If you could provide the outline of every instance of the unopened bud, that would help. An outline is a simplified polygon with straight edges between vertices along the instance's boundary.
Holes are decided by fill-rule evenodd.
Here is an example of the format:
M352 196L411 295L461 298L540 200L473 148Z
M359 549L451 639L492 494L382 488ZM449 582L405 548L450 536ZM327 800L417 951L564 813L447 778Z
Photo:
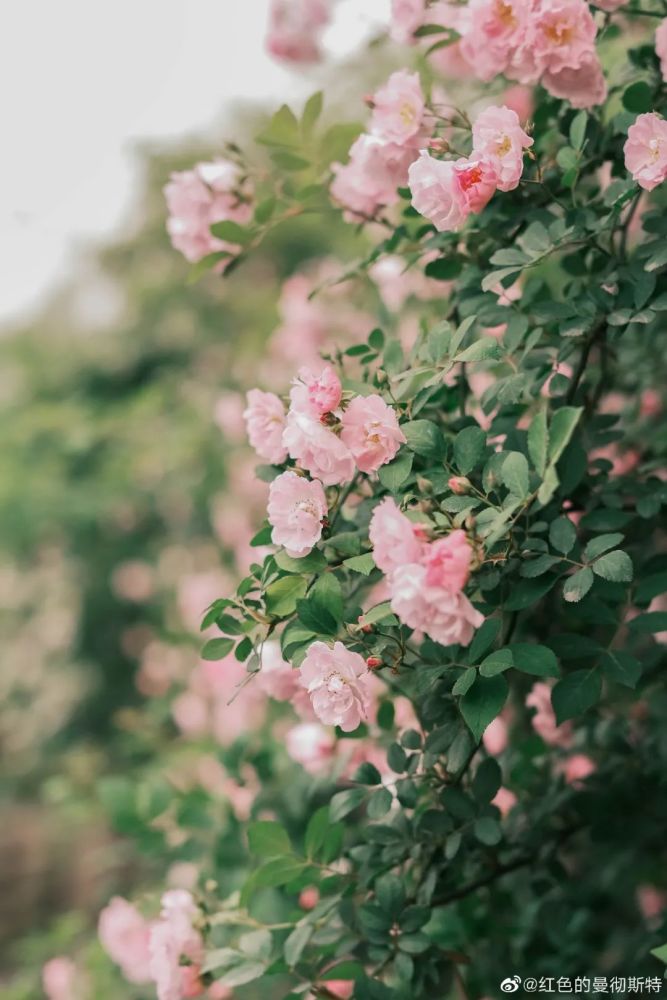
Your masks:
M369 669L373 670L377 669L383 665L382 660L378 657L374 656L370 656L366 659L366 663Z
M337 422L337 418L332 412L326 412L321 414L319 419L320 423L326 426L334 426Z
M469 492L472 484L468 478L463 476L452 476L448 481L448 486L452 492L458 495L462 495Z
M419 491L424 494L431 494L433 491L433 483L428 479L422 476L417 476L417 480L416 480Z
M364 102L368 108L373 109L375 106L374 96L371 94L366 94L363 98Z
M373 629L371 625L365 623L362 615L358 619L358 623L360 630L366 634L372 633Z
M441 137L433 137L428 144L429 149L436 153L443 154L449 152L449 144L447 140Z
M386 372L382 369L378 369L376 372L376 378L379 385L384 384L388 381L388 377Z

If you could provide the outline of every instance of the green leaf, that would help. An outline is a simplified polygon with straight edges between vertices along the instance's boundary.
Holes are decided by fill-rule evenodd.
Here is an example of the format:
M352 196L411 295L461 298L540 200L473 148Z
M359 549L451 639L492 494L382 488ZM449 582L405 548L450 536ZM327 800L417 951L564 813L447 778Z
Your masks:
M562 454L570 440L583 411L584 408L564 406L559 409L553 414L549 431L549 461L555 464Z
M349 558L343 561L343 566L352 571L367 576L376 568L372 553L366 553L362 555Z
M642 614L630 620L628 624L632 631L644 634L648 634L667 631L667 612L656 611Z
M555 519L551 524L549 530L549 539L553 548L565 555L569 553L573 547L576 541L576 530L569 518L563 516Z
M607 580L615 582L630 582L633 577L633 565L629 556L621 550L615 550L599 557L592 565L592 569L595 574Z
M427 277L433 278L439 280L448 281L454 279L460 274L462 267L462 261L461 257L455 255L447 257L441 257L431 261L425 267L424 272Z
M458 677L452 689L452 693L457 696L462 696L471 688L475 681L477 676L477 671L473 668L468 668Z
M488 846L493 846L499 843L502 838L502 828L496 819L483 816L475 820L473 830L476 839Z
M248 839L250 852L266 858L289 854L292 850L290 841L286 831L277 821L257 821L250 824L248 828Z
M624 651L611 650L605 653L602 659L602 667L605 674L610 679L627 687L634 689L642 673L642 664L632 655Z
M382 777L378 769L372 763L365 761L357 769L352 779L355 782L366 785L379 785L382 781Z
M529 468L527 459L522 453L514 451L506 454L501 471L504 484L509 490L512 495L522 499L528 495L529 491Z
M290 575L281 578L269 585L265 592L265 600L267 612L272 615L281 618L291 615L296 608L298 602L306 592L307 582L302 576Z
M667 943L657 948L652 949L650 953L660 961L667 965Z
M240 986L260 978L264 973L266 969L265 963L255 960L247 960L240 963L220 977L216 977L217 983L231 987L235 987Z
M235 643L235 639L223 638L212 639L206 642L201 652L202 659L209 661L217 661L223 659L232 649Z
M536 580L530 579L520 580L512 589L509 597L505 603L505 610L512 611L524 610L542 598L555 585L557 577L553 576L543 576Z
M547 417L546 410L542 408L533 419L529 428L527 436L527 441L528 453L535 468L540 476L544 476L546 468L549 443L549 437L547 425Z
M391 492L396 493L409 476L412 469L414 457L412 453L405 450L392 462L380 467L378 474L379 479L383 486Z
M267 522L263 526L251 540L250 545L253 547L263 547L272 543L272 527Z
M501 675L491 677L479 677L473 686L460 701L459 706L463 717L475 740L479 741L488 725L501 711L505 703L508 693L508 685L506 679Z
M572 120L569 131L570 143L575 150L580 150L583 148L588 118L587 112L581 109Z
M312 815L307 825L304 842L306 855L310 859L317 858L318 854L325 842L328 830L330 829L331 823L328 806L323 806Z
M490 757L480 763L474 776L472 784L472 790L475 797L479 802L486 803L490 802L496 795L502 783L502 773L500 767L494 757Z
M321 114L323 107L324 99L322 91L318 91L309 97L305 104L301 119L301 130L305 138L309 136Z
M237 223L230 220L225 220L219 222L213 223L210 228L212 235L219 239L230 243L244 245L251 241L255 235L254 231L242 226Z
M371 625L377 623L394 624L398 624L398 621L391 611L391 605L389 601L384 601L373 607L363 614L363 623Z
M318 578L308 594L308 602L328 611L337 622L342 622L344 615L344 605L341 585L334 573L326 573Z
M546 554L542 554L533 559L522 562L520 569L520 576L527 578L534 578L542 575L554 566L560 563L561 559L556 556Z
M289 856L271 858L249 876L241 892L240 905L245 907L257 888L269 888L284 885L301 875L308 863L291 855Z
M379 788L369 797L367 809L368 817L372 820L377 820L381 819L389 812L393 800L391 794L387 788Z
M463 475L467 475L483 458L486 448L486 433L479 427L475 425L464 428L458 433L454 441L453 449L454 461L458 469Z
M620 533L611 533L598 536L590 540L585 547L583 555L586 560L591 561L610 549L614 548L618 544L623 541L624 535Z
M584 712L597 703L601 692L601 676L599 671L590 668L572 672L557 683L553 689L551 698L558 725Z
M512 653L515 669L534 676L556 677L560 676L560 672L557 659L552 650L545 646L531 643L513 643L508 648Z
M653 107L653 93L651 88L646 81L637 81L626 88L622 96L622 102L625 109L635 114L639 114L651 111Z
M486 651L492 644L500 630L502 622L500 618L487 618L475 633L469 648L469 659L471 663L475 663Z
M335 794L331 799L329 808L332 822L336 822L342 819L357 808L365 801L367 794L366 790L362 788L351 788Z
M492 677L505 671L513 666L513 658L511 650L508 647L491 652L482 662L479 668L480 674L484 677Z
M392 743L389 748L387 754L387 762L392 771L398 773L402 773L406 770L408 759L404 749L397 743Z
M266 145L293 145L298 144L300 137L299 124L294 114L288 106L283 104L272 117L266 129L257 137L257 141Z
M292 968L299 962L300 958L315 930L315 926L310 923L304 922L297 925L284 942L283 951L285 960L288 966Z
M636 599L638 603L648 603L654 598L667 592L667 571L651 574L638 581L636 593Z
M401 878L391 873L387 873L379 877L376 881L374 887L376 898L383 911L392 919L399 917L405 905L406 898L404 884Z
M433 422L426 420L415 420L401 425L401 429L407 440L407 447L420 456L429 457L435 457L441 455L444 449L444 444L441 432Z
M501 349L497 339L490 337L482 337L461 352L457 354L453 360L458 363L465 363L489 360L499 360L502 355Z
M290 573L302 574L319 572L327 567L327 561L323 553L317 549L313 549L309 554L299 558L295 558L288 556L284 550L278 551L274 557L276 564L284 571Z
M571 603L575 603L581 600L588 592L593 585L594 579L592 570L588 567L584 567L576 572L571 576L567 578L563 588L563 596L566 601Z

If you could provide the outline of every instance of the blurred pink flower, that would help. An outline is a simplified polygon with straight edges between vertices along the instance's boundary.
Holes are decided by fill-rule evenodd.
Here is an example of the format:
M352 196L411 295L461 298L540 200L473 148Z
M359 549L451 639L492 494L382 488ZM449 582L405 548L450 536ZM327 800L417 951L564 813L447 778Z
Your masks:
M426 547L423 560L426 570L425 581L428 586L443 588L451 592L461 591L469 579L472 550L465 532L460 529L456 529L443 538L437 540Z
M489 725L484 732L482 740L484 746L488 753L494 756L501 754L507 748L508 742L508 728L505 719L501 716L497 716Z
M272 464L282 464L288 455L282 439L286 421L285 410L281 401L274 393L253 389L247 393L247 407L244 411L243 416L246 422L248 438L259 457Z
M395 204L399 198L397 189L407 183L409 167L417 154L413 148L387 142L376 136L364 133L358 137L350 149L348 163L344 165L337 163L331 164L334 177L330 190L332 198L346 210L345 216L350 222L371 220L381 208Z
M566 722L558 726L551 702L551 685L541 681L534 684L526 699L525 703L528 708L533 708L537 711L531 720L533 727L538 734L547 744L556 746L567 747L571 744L573 732L571 722Z
M150 981L149 960L150 962L149 943L150 925L134 906L122 897L115 896L99 914L98 933L101 944L109 956L121 969L123 975L130 983L145 983Z
M502 786L491 801L500 811L502 816L505 817L517 803L517 797L514 792Z
M303 722L294 726L287 732L285 742L288 755L295 761L303 766L305 770L312 774L318 774L329 765L335 755L336 740L331 730L316 722Z
M414 40L414 32L424 23L425 13L425 0L392 0L391 9L391 24L390 33L393 40L399 44L411 44Z
M334 410L339 406L342 394L342 386L338 376L331 366L327 365L317 374L305 367L299 370L299 381L305 386L309 405L313 412L321 416ZM293 403L296 398L292 395Z
M563 764L562 769L566 783L573 785L575 787L580 787L585 779L595 772L597 769L595 762L587 755L579 753L567 757Z
M299 64L316 62L321 58L320 41L321 32L330 20L330 0L271 0L266 48L272 56L286 62Z
M75 964L69 957L59 956L51 959L45 963L42 969L42 985L48 1000L77 1000L81 995L77 987L77 969Z

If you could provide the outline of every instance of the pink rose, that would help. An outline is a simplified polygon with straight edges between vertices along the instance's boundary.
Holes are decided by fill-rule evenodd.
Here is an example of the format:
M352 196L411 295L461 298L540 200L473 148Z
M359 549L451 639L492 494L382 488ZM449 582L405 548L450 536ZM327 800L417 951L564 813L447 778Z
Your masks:
M472 0L468 5L464 30L460 45L462 54L474 69L476 75L480 80L489 81L507 69L513 55L521 45L525 36L527 24L531 15L531 8L528 0Z
M428 586L441 587L453 593L461 591L469 579L472 550L464 530L456 529L444 538L439 539L428 546L425 551L424 562L426 573L425 579Z
M75 964L70 958L63 956L57 956L46 962L42 969L42 983L44 991L48 1000L75 1000L82 995L77 988L77 969Z
M308 403L313 412L321 416L335 410L340 404L342 393L342 387L339 377L331 367L326 365L318 375L306 368L299 369L299 380L306 387Z
M326 485L337 485L350 481L353 477L355 469L354 460L347 446L335 432L322 425L318 417L292 405L288 414L286 427L283 436L283 442L292 458L297 462L299 466ZM305 387L295 387L292 392L299 388Z
M204 955L204 949L201 934L191 926L199 912L190 893L186 890L171 890L163 895L160 919L151 926L149 942L151 976L156 985L158 1000L183 1000L184 995L183 988L189 985L183 981L181 957L188 959L190 964L200 965Z
M605 100L607 95L607 85L602 68L596 53L592 52L582 60L581 64L576 68L565 68L556 72L548 71L542 78L541 83L549 93L558 98L568 100L573 107L578 109L587 108L602 104Z
M596 25L587 3L582 0L538 0L531 11L524 42L514 59L514 69L510 75L523 83L535 82L544 73L556 74L566 69L578 69L587 58L595 52Z
M510 790L502 786L491 801L492 804L498 808L503 818L506 816L517 803L517 796Z
M469 210L474 213L478 213L482 211L497 189L497 172L494 162L484 157L473 159L461 158L455 162L454 167L457 181Z
M305 769L309 774L316 774L324 770L331 761L335 753L336 743L335 737L332 732L316 722L305 722L294 726L286 733L285 742L288 755Z
M260 458L272 464L282 464L287 456L287 451L282 441L286 420L285 410L282 402L275 394L252 388L247 394L247 407L243 414L247 427L248 439Z
M484 616L475 609L463 592L453 593L441 587L429 586L426 581L426 566L414 563L396 568L391 581L391 607L402 622L412 629L424 632L436 642L446 646L457 644L468 646L476 630L484 622Z
M470 209L457 177L454 162L434 159L426 151L422 151L419 158L412 163L408 172L408 183L412 196L412 206L435 226L438 231L456 231L462 227L470 213Z
M625 165L637 183L645 190L651 191L667 178L667 122L655 113L640 114L628 131L628 137L624 147Z
M150 981L149 924L133 905L121 897L114 897L100 913L98 924L98 934L103 947L111 959L120 967L125 979L132 983L145 983Z
M297 558L307 555L320 538L322 531L322 522L327 513L327 503L322 485L318 480L311 481L291 471L286 471L271 482L268 506L268 519L273 528L272 539L274 544L284 546L290 557Z
M399 44L411 44L414 40L414 32L424 23L425 11L425 5L424 0L392 0L391 13L391 27L390 31L392 39Z
M402 513L392 499L386 497L374 508L369 527L369 536L373 549L373 559L380 570L389 576L400 566L409 563L416 563L420 561L424 544L420 538L418 526L414 524Z
M379 395L359 396L353 399L343 413L341 439L351 453L358 467L362 472L371 473L391 460L396 454L401 444L405 443L406 439L399 427L395 412Z
M332 198L347 210L346 217L351 221L362 221L372 219L381 207L395 204L399 199L397 188L405 186L408 176L408 168L415 158L415 149L386 142L377 136L362 133L350 148L348 164L344 165L333 163L332 168L334 177L330 190Z
M311 644L300 668L301 684L310 694L314 712L325 725L336 725L346 732L354 731L366 716L369 705L369 695L362 676L367 670L366 663L360 655L349 650L340 642L335 642L332 648L320 640Z
M525 701L526 707L536 709L535 715L531 719L533 727L540 737L549 745L567 747L572 743L572 723L566 722L558 727L551 701L551 685L545 682L537 682L533 686Z
M262 690L268 695L278 701L287 701L292 699L299 688L299 674L283 659L279 642L272 640L268 640L262 644L261 655L261 669L257 675L257 682Z
M422 130L425 102L418 73L410 73L406 70L399 70L391 75L386 83L376 91L373 97L373 112L371 120L371 132L386 142L404 146L409 145L414 147Z
M498 189L505 192L517 187L523 171L523 150L533 145L533 139L527 135L522 128L517 113L506 106L498 107L493 106L487 108L478 115L473 125L472 133L473 139L473 154L477 154L492 162L496 169Z
M595 763L591 758L584 754L573 754L567 758L564 763L563 770L564 776L567 783L576 787L580 787L585 779L595 772L597 768Z
M667 81L667 17L659 25L655 33L655 47L656 53L660 61L660 66L663 80Z
M496 717L488 726L483 735L483 744L487 752L492 755L496 756L504 752L508 745L508 728L506 722L502 715Z
M211 234L210 227L213 223L221 221L233 221L242 225L248 223L252 215L252 186L236 164L230 161L219 159L213 162L199 163L192 170L172 173L170 180L164 189L169 214L167 229L173 246L183 254L188 261L195 262L216 251L227 251L232 255L237 254L241 247L218 239ZM226 262L222 261L219 270L223 270Z
M316 62L321 58L320 43L320 33L330 19L330 0L271 0L266 46L269 53L278 59L291 63L302 64Z

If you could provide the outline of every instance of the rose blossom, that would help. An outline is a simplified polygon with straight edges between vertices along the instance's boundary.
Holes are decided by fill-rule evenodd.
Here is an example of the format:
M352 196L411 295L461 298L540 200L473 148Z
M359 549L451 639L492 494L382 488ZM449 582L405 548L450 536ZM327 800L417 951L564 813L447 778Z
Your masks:
M315 641L309 648L300 668L300 683L310 694L314 712L325 725L336 725L346 732L354 731L366 715L369 704L369 695L362 676L367 670L365 661L360 655L349 650L339 640L331 647L320 641Z
M287 458L287 451L282 441L286 420L285 410L282 402L274 393L253 389L247 393L247 407L244 411L243 416L246 422L248 438L259 457L272 464L281 464Z
M188 995L184 990L191 988L190 973L183 974L188 966L181 966L181 957L187 958L191 964L199 965L203 959L204 951L201 934L191 924L199 912L190 893L186 890L171 890L163 895L160 919L151 926L149 942L151 976L156 985L158 1000L179 1000Z
M495 76L505 71L513 55L523 42L527 23L531 13L529 0L471 0L467 8L466 26L460 44L462 54L474 69L477 78L488 82Z
M418 73L410 73L406 70L399 70L391 75L385 84L377 90L373 97L373 111L371 119L371 132L383 140L401 146L409 145L414 146L422 127L425 106L425 102Z
M607 86L603 71L597 55L593 52L586 56L577 68L565 68L556 72L547 72L542 78L541 83L553 96L563 99L567 99L573 107L578 109L589 108L603 103L607 95Z
M408 519L399 509L393 499L385 498L374 508L369 527L369 538L373 547L373 558L376 565L389 577L399 566L420 561L424 544L419 535L419 527Z
M227 251L234 256L240 250L240 246L220 240L211 234L210 227L213 223L221 221L233 221L242 225L248 223L252 215L252 185L243 177L240 167L231 161L219 159L212 162L200 163L191 169L183 172L174 172L164 189L169 214L167 229L173 246L191 262L196 262L212 252ZM224 269L225 261L221 261L220 269Z
M133 905L121 897L115 896L100 913L98 924L98 933L101 944L112 960L120 967L125 979L132 983L145 983L150 981L149 924Z
M596 25L587 3L582 0L540 0L531 8L526 35L523 44L515 55L511 75L522 83L536 82L543 73L558 73L566 69L578 69L586 59L595 52Z
M322 485L318 480L311 481L291 471L286 471L273 480L270 486L268 508L268 519L273 528L272 539L274 544L284 546L290 557L297 558L307 555L320 538L322 530L322 522L327 513L327 503Z
M435 226L438 231L455 231L461 228L466 220L470 211L462 189L458 183L454 163L433 158L426 151L422 151L419 158L410 166L408 173L408 183L412 196L412 206Z
M487 752L494 756L498 755L504 752L508 745L508 728L505 719L500 715L495 718L488 726L483 735L483 744Z
M342 417L342 425L341 440L349 449L358 467L362 472L371 473L391 460L396 454L401 444L405 443L406 439L399 427L395 412L379 395L355 397L346 408Z
M437 540L427 547L423 561L426 568L426 574L425 579L428 586L441 587L453 593L461 591L469 579L472 550L464 530L456 529L445 537Z
M463 592L454 593L441 587L429 586L426 581L427 568L414 562L395 569L391 583L391 607L401 621L414 630L423 631L439 644L446 646L457 644L468 646L476 629L484 622L484 616L476 610Z
M563 765L563 773L566 782L575 787L581 787L584 780L597 770L596 764L591 758L584 754L573 754L566 759Z
M504 787L500 787L494 798L491 800L491 804L498 808L503 818L507 815L516 804L518 800L514 792Z
M322 425L316 416L292 405L287 418L287 423L283 436L283 442L292 458L313 477L321 480L324 485L338 485L350 481L354 474L354 460L347 446L335 432ZM297 389L302 387L294 387L293 392Z
M655 50L660 62L660 67L664 82L667 81L667 18L662 20L655 32Z
M261 650L261 668L257 675L257 683L266 694L278 701L286 701L291 699L296 693L299 687L299 674L283 658L279 642L272 640L268 640L263 643Z
M533 145L533 139L527 135L521 127L520 121L516 112L505 106L497 107L488 107L478 115L472 127L473 152L484 157L492 162L496 169L498 189L504 192L510 191L517 187L523 171L523 150Z
M42 968L42 985L48 1000L72 1000L81 995L77 987L77 969L75 964L70 958L63 956L57 956L47 961Z
M287 752L291 758L302 766L309 774L316 774L322 771L331 761L335 753L336 741L332 732L317 722L306 722L293 726L287 733L285 739Z
M319 374L315 374L307 368L301 368L299 372L299 380L306 387L308 403L313 412L321 416L334 410L339 406L341 400L342 388L339 377L331 367L326 365Z
M266 44L268 51L276 58L293 63L310 63L318 61L321 57L319 42L319 33L327 24L330 18L329 0L272 0L269 15L269 23Z
M551 701L551 686L545 682L537 682L533 686L525 701L526 707L536 709L535 715L531 719L532 726L541 738L549 745L566 747L572 742L572 725L569 721L558 726Z
M409 44L413 42L415 31L423 24L425 13L425 5L424 0L392 0L391 13L391 26L390 33L393 40L399 44Z
M640 114L628 130L628 137L624 147L625 165L639 185L650 192L667 178L667 122L652 111L652 113Z
M455 162L454 166L456 179L462 192L469 211L478 213L482 211L497 189L497 171L494 162L484 157L476 158L461 158Z
M381 207L395 204L399 199L397 188L405 186L408 176L408 168L415 158L415 150L385 141L378 137L364 133L358 137L350 149L348 164L342 165L337 163L331 164L334 177L330 190L332 198L347 210L346 216L350 222L373 218Z

